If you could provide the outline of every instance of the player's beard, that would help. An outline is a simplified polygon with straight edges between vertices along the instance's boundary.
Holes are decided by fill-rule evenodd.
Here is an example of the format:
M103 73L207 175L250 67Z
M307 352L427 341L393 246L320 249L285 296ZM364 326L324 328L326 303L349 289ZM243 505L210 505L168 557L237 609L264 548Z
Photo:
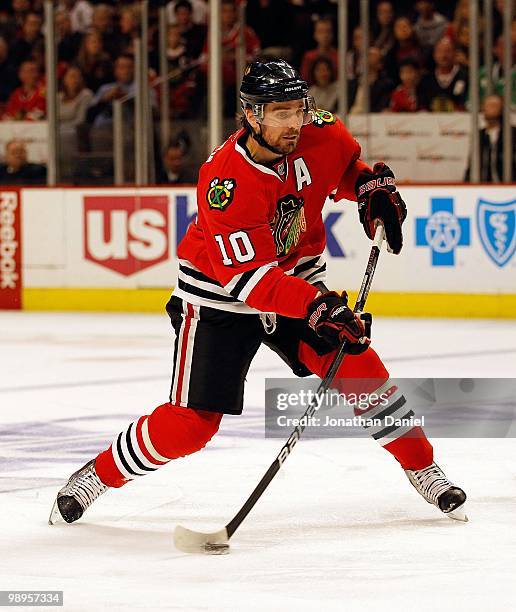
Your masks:
M269 146L269 148L280 155L286 155L293 152L296 148L300 137L300 131L294 131L281 134L273 140L270 138L270 134L267 133L267 130L262 128L262 136Z

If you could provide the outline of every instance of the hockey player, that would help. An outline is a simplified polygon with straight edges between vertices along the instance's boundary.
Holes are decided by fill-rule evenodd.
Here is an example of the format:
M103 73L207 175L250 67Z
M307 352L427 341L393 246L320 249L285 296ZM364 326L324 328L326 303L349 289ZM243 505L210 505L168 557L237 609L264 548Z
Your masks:
M284 61L254 62L246 68L241 87L243 127L212 153L200 170L197 192L198 214L180 245L178 284L166 307L176 334L170 400L127 426L104 451L71 476L66 485L58 492L49 522L62 519L72 524L107 488L117 488L178 458L201 450L217 431L223 414L238 415L242 413L245 376L261 342L277 352L298 376L325 375L339 345L347 339L351 354L342 363L335 386L357 378L365 383L360 390L388 394L388 404L369 408L367 417L405 419L413 415L374 349L370 347L368 318L356 316L347 304L347 295L327 291L323 284L325 235L321 212L325 198L333 192L335 199L358 200L358 215L368 237L372 239L377 221L384 224L389 250L398 255L402 248L402 224L407 213L396 187L393 173L383 162L371 169L359 159L360 147L340 121L326 111L316 109L314 101L307 94L307 83ZM400 463L413 486L428 501L450 517L464 520L465 491L452 484L433 460L433 449L421 428L408 426L372 427L369 433Z

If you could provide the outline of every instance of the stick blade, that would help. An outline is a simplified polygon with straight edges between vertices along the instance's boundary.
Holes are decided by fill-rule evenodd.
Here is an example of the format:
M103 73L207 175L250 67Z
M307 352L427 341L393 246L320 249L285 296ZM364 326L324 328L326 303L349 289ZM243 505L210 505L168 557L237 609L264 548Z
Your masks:
M177 549L183 552L188 553L221 554L225 554L229 553L229 539L226 527L214 533L205 533L194 531L178 525L175 529L174 534L174 544Z

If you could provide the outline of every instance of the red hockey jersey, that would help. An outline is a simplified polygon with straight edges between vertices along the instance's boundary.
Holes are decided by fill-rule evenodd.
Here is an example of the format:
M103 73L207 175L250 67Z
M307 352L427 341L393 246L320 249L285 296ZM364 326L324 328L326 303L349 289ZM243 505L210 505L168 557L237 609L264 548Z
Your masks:
M173 294L193 304L243 313L271 312L292 317L304 318L308 305L318 292L313 283L324 280L326 267L322 256L326 242L321 211L327 196L336 191L336 199L346 198L355 200L354 185L359 172L368 166L359 160L360 148L343 124L330 113L320 110L314 122L302 128L297 149L272 165L259 164L252 159L245 146L247 134L243 129L235 133L220 147L214 151L200 170L197 192L198 214L178 248L180 262L177 287Z

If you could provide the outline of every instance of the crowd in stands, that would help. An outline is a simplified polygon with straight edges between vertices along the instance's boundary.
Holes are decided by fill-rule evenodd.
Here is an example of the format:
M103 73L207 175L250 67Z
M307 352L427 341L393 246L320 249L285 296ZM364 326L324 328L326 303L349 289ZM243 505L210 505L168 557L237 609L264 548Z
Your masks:
M370 112L442 112L461 111L468 108L469 14L469 0L372 1L368 57ZM134 90L134 41L140 31L140 7L138 2L79 0L60 0L56 5L56 26L59 90L59 117L63 130L74 130L84 125L95 128L112 122L112 100L126 96ZM307 81L319 107L338 112L337 0L248 0L246 5L245 61L261 57L283 57L295 65ZM0 0L0 120L42 120L46 116L43 0ZM208 0L173 0L166 5L168 68L171 74L169 115L174 120L206 117L208 49ZM237 111L237 49L241 36L238 15L238 1L221 0L222 70L225 117L234 117ZM364 112L365 93L363 80L362 31L359 22L359 1L351 1L349 5L349 48L345 53L349 108L345 110L351 114ZM503 0L494 0L492 77L495 94L502 95L506 80L503 69ZM150 2L149 40L149 84L157 76L159 69L158 2ZM480 35L480 89L482 100L487 94L487 78ZM514 66L510 79L512 101L516 106L516 70ZM159 90L151 87L153 112L157 118ZM516 56L516 23L512 25L513 60ZM482 34L485 22L482 16L478 25Z

